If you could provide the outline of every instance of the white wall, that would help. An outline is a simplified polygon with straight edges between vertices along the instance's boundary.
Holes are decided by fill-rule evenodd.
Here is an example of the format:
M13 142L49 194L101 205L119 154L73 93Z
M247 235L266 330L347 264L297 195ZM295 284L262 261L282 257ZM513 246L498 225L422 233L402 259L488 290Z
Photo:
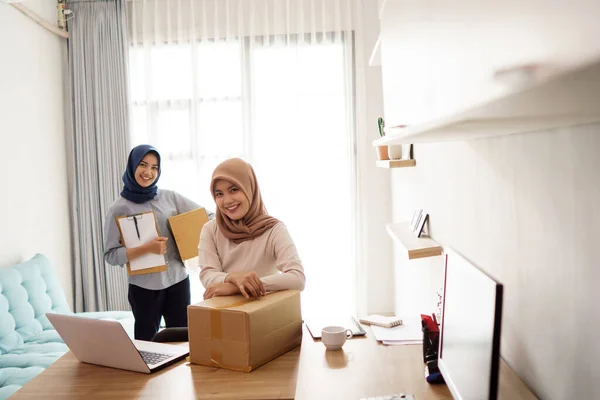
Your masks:
M3 216L0 222L0 267L22 262L39 252L46 255L55 267L68 299L72 303L72 287L70 231L63 107L63 85L61 68L64 60L66 41L50 33L9 5L0 4L0 124L0 143L3 179L0 206ZM48 21L56 21L55 2L46 0L27 0L24 4Z
M356 65L357 71L363 70L365 78L364 91L366 118L364 130L359 128L357 136L357 148L358 172L357 183L359 194L359 206L363 216L362 229L359 233L360 261L364 267L363 273L358 275L357 282L359 297L358 314L383 313L392 312L394 307L394 297L392 244L384 225L391 220L390 170L375 167L376 153L371 142L378 138L377 119L383 115L383 100L381 67L369 67L368 62L379 33L379 25L377 0L362 0L362 29L363 35L359 37L357 43L362 40L363 48L357 50L357 63L362 61L362 65ZM361 82L357 80L357 92L360 93Z
M393 171L394 218L409 218L414 208L425 208L430 212L432 237L442 245L451 247L504 284L504 299L501 354L539 397L545 399L591 399L600 397L600 363L600 345L596 339L600 324L600 299L597 243L600 236L600 124L549 132L541 132L463 142L420 144L415 147L416 168ZM431 290L432 282L441 282L441 257L433 259L407 262L399 257L395 267L406 275L422 275L422 280L400 280L397 287L400 292ZM431 312L430 303L410 304L419 311Z

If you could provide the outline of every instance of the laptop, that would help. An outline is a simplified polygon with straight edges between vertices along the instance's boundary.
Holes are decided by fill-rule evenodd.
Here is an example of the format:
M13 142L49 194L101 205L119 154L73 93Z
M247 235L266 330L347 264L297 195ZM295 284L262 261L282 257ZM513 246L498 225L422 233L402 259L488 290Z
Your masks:
M144 373L152 373L186 357L189 353L189 344L181 345L168 344L137 340L132 340L123 327L118 321L92 319L73 315L46 313L47 317L65 343L78 360L85 363Z

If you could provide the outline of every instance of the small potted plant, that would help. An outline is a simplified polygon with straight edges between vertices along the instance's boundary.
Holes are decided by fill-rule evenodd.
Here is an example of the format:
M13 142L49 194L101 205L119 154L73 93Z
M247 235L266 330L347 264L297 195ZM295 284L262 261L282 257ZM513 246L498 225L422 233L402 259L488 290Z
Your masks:
M388 160L390 159L388 153L388 146L383 145L381 146L376 146L378 160ZM382 117L378 117L378 126L380 137L382 137L385 135L384 130L385 123Z

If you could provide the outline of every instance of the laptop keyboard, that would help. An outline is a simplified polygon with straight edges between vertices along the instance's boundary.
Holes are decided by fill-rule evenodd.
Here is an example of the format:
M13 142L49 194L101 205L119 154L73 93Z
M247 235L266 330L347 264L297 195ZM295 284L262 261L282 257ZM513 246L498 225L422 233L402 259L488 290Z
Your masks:
M139 352L146 364L150 365L154 365L159 363L167 359L172 357L174 355L161 353L143 351L139 351Z

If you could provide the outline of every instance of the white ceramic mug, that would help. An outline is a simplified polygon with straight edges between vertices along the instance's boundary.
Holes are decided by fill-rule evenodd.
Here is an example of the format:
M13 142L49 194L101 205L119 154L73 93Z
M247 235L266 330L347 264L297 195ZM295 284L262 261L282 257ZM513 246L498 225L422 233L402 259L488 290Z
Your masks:
M328 326L323 328L321 334L321 339L324 344L328 350L340 350L348 337L352 339L353 335L352 331L341 326Z

